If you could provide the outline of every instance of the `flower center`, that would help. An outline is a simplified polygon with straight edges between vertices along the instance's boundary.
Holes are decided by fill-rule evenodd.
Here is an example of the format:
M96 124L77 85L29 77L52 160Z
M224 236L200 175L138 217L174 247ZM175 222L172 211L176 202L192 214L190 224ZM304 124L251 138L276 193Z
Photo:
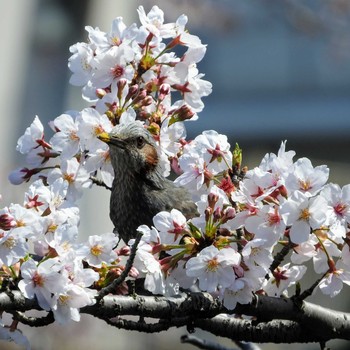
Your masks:
M218 269L219 261L218 263L217 258L214 258L210 260L207 263L207 271L210 272L214 272Z
M70 299L71 298L67 295L60 294L62 295L59 296L59 300L61 304L67 304Z
M5 247L11 250L12 249L16 246L16 241L14 237L9 237L3 244Z
M35 286L37 286L42 287L44 284L44 278L37 272L36 271L32 279L32 280Z
M97 256L98 256L102 254L102 246L97 244L98 245L96 245L92 247L91 247L90 251L92 255Z
M96 136L101 134L105 132L102 126L100 125L96 125L95 127L94 125L93 133L94 131L94 135L96 135Z
M69 138L73 141L79 141L79 138L76 132L77 131L71 131L69 135Z
M122 66L118 65L117 65L112 69L112 73L114 77L114 78L118 78L122 76L124 72L124 68Z
M343 216L345 211L346 211L347 207L347 205L343 203L338 203L334 208L334 210L338 215Z
M270 226L275 225L280 223L281 219L278 213L274 213L272 214L268 214L268 222Z
M312 188L310 180L302 181L304 180L299 179L299 186L302 191L307 191L311 189Z
M122 42L121 38L120 38L116 36L114 37L112 37L111 40L113 44L113 45L118 46L122 43Z
M310 217L311 216L308 208L306 208L300 211L299 221L300 220L308 221Z
M63 176L64 180L65 180L70 184L72 184L74 181L74 174L72 174L64 173Z

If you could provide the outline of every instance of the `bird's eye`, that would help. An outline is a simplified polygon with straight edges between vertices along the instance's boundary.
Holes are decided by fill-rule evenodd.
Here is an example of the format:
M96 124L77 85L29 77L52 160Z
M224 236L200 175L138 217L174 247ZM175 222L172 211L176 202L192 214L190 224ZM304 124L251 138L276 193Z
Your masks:
M142 148L145 144L145 139L141 136L140 136L136 138L136 144L138 148Z

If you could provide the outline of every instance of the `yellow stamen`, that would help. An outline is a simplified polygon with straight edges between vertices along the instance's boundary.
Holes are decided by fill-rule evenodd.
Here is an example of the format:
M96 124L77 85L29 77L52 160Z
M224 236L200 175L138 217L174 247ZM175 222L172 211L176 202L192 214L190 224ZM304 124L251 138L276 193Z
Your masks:
M97 244L98 245L96 245L92 247L91 247L90 251L92 255L97 256L98 256L102 254L102 246Z
M219 261L218 263L217 258L214 258L210 260L207 263L207 271L214 272L218 269Z

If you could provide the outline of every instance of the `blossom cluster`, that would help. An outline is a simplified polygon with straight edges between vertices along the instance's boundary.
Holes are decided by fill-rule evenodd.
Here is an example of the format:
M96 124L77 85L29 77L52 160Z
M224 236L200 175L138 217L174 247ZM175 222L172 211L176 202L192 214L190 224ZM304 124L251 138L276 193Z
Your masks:
M96 184L111 188L114 176L108 146L97 137L101 134L110 132L114 126L139 120L152 135L159 146L165 176L169 175L172 164L176 165L186 133L183 121L196 120L204 105L201 98L211 93L211 83L205 80L196 65L204 56L206 47L197 36L191 35L186 28L187 18L184 14L173 23L164 23L163 11L155 5L148 14L141 5L138 10L141 25L126 26L120 16L114 20L110 32L103 32L98 28L86 27L89 42L72 45L68 65L72 73L70 84L83 87L83 98L89 102L90 106L80 111L70 110L58 116L49 124L52 136L48 138L40 119L37 115L18 141L16 149L25 156L26 165L11 172L9 179L12 184L30 183L22 204L11 204L0 211L0 265L3 272L3 280L10 278L14 279L24 296L31 299L35 297L43 310L52 310L57 321L63 323L80 318L78 309L93 302L97 290L105 286L122 273L124 267L121 263L122 256L130 254L128 249L115 250L119 240L114 233L90 236L87 242L78 242L79 209L76 203L85 190ZM127 293L126 286L122 283L115 292ZM129 275L136 279L138 271L132 268Z
M286 142L282 143L277 155L268 153L257 168L244 172L242 180L235 179L232 163L232 154L224 136L211 131L204 133L184 147L183 154L179 160L183 173L175 181L185 186L193 193L202 193L197 205L200 216L188 221L181 213L174 209L170 213L162 212L154 216L154 228L139 228L144 233L142 251L135 266L146 274L150 291L163 294L175 292L178 287L188 288L197 284L201 290L213 293L222 299L226 308L233 309L238 302L242 304L250 302L255 292L273 296L287 295L288 289L302 278L308 268L303 264L311 259L315 272L321 275L319 287L322 292L333 297L341 291L343 283L350 284L349 234L348 229L350 221L350 184L340 188L337 184L328 183L329 169L324 165L314 167L309 159L301 158L293 162L295 151L285 151ZM273 257L284 247L289 247L292 252L289 263L273 268ZM169 256L160 259L159 251L166 250ZM155 274L155 265L159 268Z
M295 151L286 151L283 141L277 154L267 154L258 167L248 170L242 167L242 154L237 144L233 151L226 136L212 130L206 131L191 141L186 140L185 120L196 120L204 105L201 99L211 93L211 84L203 79L196 66L207 50L198 37L190 34L186 28L187 18L184 14L173 23L164 23L164 13L155 5L147 15L141 5L138 10L141 25L126 26L120 16L113 21L111 31L106 33L96 28L87 27L89 42L72 45L69 66L72 72L71 83L82 87L83 96L91 105L81 111L68 111L49 123L54 136L46 140L42 123L37 116L18 141L16 149L26 157L26 166L13 171L9 177L12 184L31 182L22 204L12 204L0 210L0 263L3 281L12 278L26 298L36 298L43 310L52 310L57 322L79 321L79 308L95 302L96 291L107 285L124 270L122 257L129 254L130 248L125 246L117 250L118 238L114 233L90 236L86 242L78 241L79 211L77 201L87 189L94 185L112 186L114 174L107 145L98 138L100 134L111 131L116 125L140 120L158 143L165 176L169 175L171 169L178 175L174 184L187 188L198 208L198 216L189 220L176 209L155 214L152 227L141 225L138 230L143 234L129 278L144 278L144 288L154 294L173 295L184 289L195 287L219 297L228 309L234 309L237 303L245 304L251 302L254 292L274 296L287 295L289 288L297 283L306 272L305 262L312 261L316 273L321 275L318 286L323 293L333 297L341 291L343 283L350 284L350 240L348 230L350 222L350 184L342 188L328 182L329 170L325 165L314 167L308 158L294 159ZM292 251L289 262L275 265L274 257L284 246ZM122 283L114 293L127 294L126 285ZM182 49L183 54L178 57L173 48Z
M186 28L187 18L184 14L178 18L175 23L164 23L164 13L155 5L147 15L141 5L138 10L141 26L134 24L128 27L124 23L121 17L114 19L110 33L105 33L98 28L86 27L89 43L78 43L69 48L72 54L68 65L73 74L70 80L71 84L83 87L83 98L92 103L91 107L78 111L69 111L55 118L50 124L54 135L47 141L44 136L44 129L39 117L35 118L32 124L18 142L17 150L26 156L28 167L15 170L10 177L12 183L17 184L32 178L45 177L68 177L69 187L69 197L75 201L80 194L80 187L90 187L89 175L97 175L107 187L111 187L114 174L110 161L108 146L96 137L103 132L110 132L115 125L140 120L154 137L161 147L164 175L169 176L171 160L176 158L181 149L181 140L187 137L183 121L196 120L204 105L201 99L210 94L212 89L211 83L203 79L203 75L197 70L197 64L203 57L206 51L206 47L197 36L189 34ZM182 51L182 55L176 56L175 49Z

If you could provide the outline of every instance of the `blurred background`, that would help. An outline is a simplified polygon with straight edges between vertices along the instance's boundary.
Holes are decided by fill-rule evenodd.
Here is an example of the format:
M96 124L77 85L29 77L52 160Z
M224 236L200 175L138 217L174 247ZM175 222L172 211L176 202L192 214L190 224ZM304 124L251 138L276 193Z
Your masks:
M198 121L187 123L189 139L204 130L214 129L229 136L232 145L236 142L243 148L244 164L250 167L257 166L266 152L277 152L281 141L287 139L287 148L296 150L298 157L309 157L314 165L327 164L331 170L330 181L344 185L350 181L350 1L346 0L249 0L155 0L151 1L123 0L0 0L0 25L2 36L0 99L1 110L0 117L2 134L0 140L2 163L0 173L0 181L3 206L13 202L21 202L26 185L15 187L9 185L7 178L9 171L23 164L23 159L15 150L17 140L37 114L46 127L48 122L69 109L80 110L88 105L81 99L80 88L68 85L70 74L67 65L70 44L87 40L84 25L98 26L101 30L109 31L112 19L122 15L126 24L138 23L136 8L142 4L148 12L155 4L165 11L166 21L173 21L184 12L189 18L189 30L208 45L207 53L199 68L213 84L213 93L203 100L206 106ZM159 335L147 335L116 330L91 317L83 315L81 323L62 328L56 324L42 329L21 328L29 338L34 350L77 349L149 349L195 349L181 344L179 339L186 329L175 330ZM99 188L86 194L82 200L81 237L112 230L108 215L109 194ZM350 311L349 301L345 298L325 299L317 292L313 300L332 308ZM263 345L262 349L300 349L300 345L270 345ZM347 342L330 342L332 348L347 349ZM318 344L301 345L303 349L320 349ZM0 349L18 349L0 341ZM228 340L212 339L234 347ZM209 337L202 332L197 332L198 336ZM96 214L96 201L100 210ZM345 286L343 295L348 294Z

